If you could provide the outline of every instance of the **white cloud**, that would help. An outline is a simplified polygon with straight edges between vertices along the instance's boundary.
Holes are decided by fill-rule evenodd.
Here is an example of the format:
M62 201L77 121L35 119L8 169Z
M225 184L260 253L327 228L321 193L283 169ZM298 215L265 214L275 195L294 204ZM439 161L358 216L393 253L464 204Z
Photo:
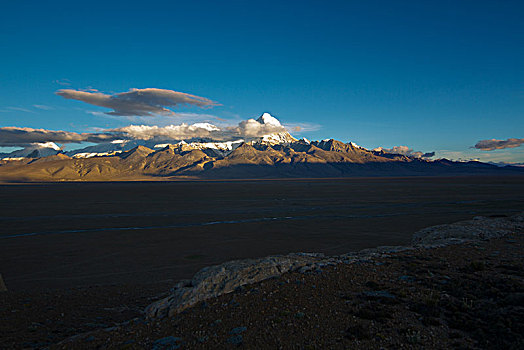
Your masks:
M107 130L109 132L115 132L122 133L130 138L147 140L151 139L166 140L179 140L197 138L207 138L218 141L229 140L233 140L241 138L248 139L261 137L268 134L287 131L284 127L260 123L253 119L249 119L241 122L236 126L224 127L220 128L209 123L203 123L172 125L163 126L131 125L125 127Z
M54 110L54 108L50 106L37 104L34 104L33 107L43 110Z
M12 111L19 111L29 113L36 113L33 111L25 108L19 107L5 107L8 109Z
M235 121L223 119L214 115L205 113L193 113L183 112L172 115L165 116L161 115L145 116L112 116L99 111L86 111L86 113L96 116L100 116L117 120L127 120L130 124L145 125L155 125L159 126L178 125L183 123L192 124L199 122L206 122L215 124L222 127L225 127L234 123Z
M286 123L285 126L287 129L295 133L299 134L309 132L317 131L321 129L323 127L319 124L311 123Z
M54 81L56 84L64 86L69 86L71 85L71 81L68 79L58 79Z
M378 152L382 151L388 153L395 154L399 154L412 157L419 158L430 158L434 156L436 152L428 152L426 153L418 151L415 151L407 146L395 146L393 147L388 149L388 148L379 147L374 149L374 151L378 151Z
M108 142L119 139L132 139L164 141L168 142L200 138L218 141L231 141L241 139L255 139L269 134L286 132L286 128L280 125L262 123L252 119L239 122L237 126L217 126L206 121L202 121L191 124L185 123L162 126L156 125L137 125L133 124L123 127L108 129L96 129L91 133L81 133L17 127L0 127L0 147L10 147L17 146L24 147L30 144L48 142L55 142L63 144L72 143L90 142L95 143Z
M462 151L458 150L444 150L446 149L436 151L436 158L446 158L452 160L467 161L474 160L478 160L484 162L499 162L518 163L524 161L524 154L522 149L516 149L508 150L501 152L480 152L477 150L473 150L471 149Z
M137 125L130 125L125 127L109 130L112 132L116 132L121 133L125 136L134 139L150 140L151 139L166 139L179 140L195 138L205 138L210 137L214 132L212 129L204 127L198 123L194 125L189 125L184 123L179 125L170 125L162 127L157 126Z
M268 134L281 132L285 132L286 130L283 126L279 125L269 124L264 124L260 123L254 119L248 119L239 123L237 127L231 128L230 127L228 131L241 137L245 138L260 137Z

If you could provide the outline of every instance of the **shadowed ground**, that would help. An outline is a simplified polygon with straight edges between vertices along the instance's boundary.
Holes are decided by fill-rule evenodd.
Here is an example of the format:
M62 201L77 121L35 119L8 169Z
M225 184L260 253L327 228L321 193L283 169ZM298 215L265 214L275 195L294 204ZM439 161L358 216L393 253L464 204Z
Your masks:
M373 246L407 244L415 231L424 227L466 219L476 215L502 215L524 210L524 177L482 177L446 178L369 178L302 180L159 182L123 183L75 183L8 185L0 185L0 271L9 290L37 288L61 288L95 284L146 283L191 277L201 267L234 259L302 251L338 254Z

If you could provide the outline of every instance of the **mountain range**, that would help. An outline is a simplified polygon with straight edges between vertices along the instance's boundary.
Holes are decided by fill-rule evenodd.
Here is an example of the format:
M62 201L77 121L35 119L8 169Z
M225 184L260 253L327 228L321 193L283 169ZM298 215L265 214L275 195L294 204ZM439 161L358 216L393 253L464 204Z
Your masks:
M456 162L445 159L433 160L366 149L353 143L346 143L332 139L319 141L297 140L286 131L262 136L252 140L232 140L226 141L204 140L172 140L162 143L149 140L120 140L88 147L74 151L64 152L54 143L39 144L4 156L0 163L0 181L83 181L156 180L195 179L299 178L349 177L354 176L472 175L477 174L493 175L510 174L524 174L524 168L508 166L504 167L478 162ZM266 113L256 120L260 123L281 124L273 117Z

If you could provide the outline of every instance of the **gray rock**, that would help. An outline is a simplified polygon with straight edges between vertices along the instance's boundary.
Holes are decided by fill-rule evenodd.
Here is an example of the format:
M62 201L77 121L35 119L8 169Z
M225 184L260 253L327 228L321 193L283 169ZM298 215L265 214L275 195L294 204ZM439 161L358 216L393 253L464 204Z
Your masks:
M379 299L383 298L390 299L394 299L397 297L396 296L386 291L378 290L380 291L366 291L362 293L365 297L372 299Z
M166 350L179 349L181 345L182 339L177 337L171 336L167 336L169 337L162 338L155 341L152 348L154 350Z
M406 275L402 275L401 277L400 275L398 279L402 281L408 282L412 283L410 282L415 282L416 280L416 278L412 276Z
M246 331L247 329L247 327L237 327L233 329L230 332L230 334L240 334Z
M0 275L0 292L7 292L7 288L5 284L1 274Z
M280 276L284 273L296 270L315 263L322 262L322 256L302 253L282 256L274 256L258 259L237 260L214 266L203 268L190 280L186 280L179 283L171 290L171 295L148 306L145 311L148 317L160 317L171 316L201 301L234 291L237 287Z
M296 271L303 274L309 272L313 269L313 266L303 266L301 267Z
M231 344L238 345L242 344L243 343L243 339L242 335L236 335L227 339L227 342Z
M482 240L502 237L508 234L524 230L524 212L508 218L506 217L498 218L476 217L472 220L468 220L450 224L433 226L420 230L413 235L412 242L413 245L423 245L443 243L457 243L468 240Z

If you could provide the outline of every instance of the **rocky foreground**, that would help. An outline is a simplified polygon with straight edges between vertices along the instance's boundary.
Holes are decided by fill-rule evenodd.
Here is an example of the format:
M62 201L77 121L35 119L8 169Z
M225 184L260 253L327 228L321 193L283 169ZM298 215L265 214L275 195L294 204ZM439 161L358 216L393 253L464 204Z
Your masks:
M412 247L383 247L332 257L309 254L298 254L232 262L203 269L190 281L181 281L159 300L150 304L151 297L165 285L137 288L120 286L69 291L57 298L52 294L17 295L5 293L1 296L4 307L0 312L2 346L6 348L127 348L131 349L222 348L240 347L251 348L469 348L518 349L524 347L524 235L524 213L511 217L479 218L450 225L439 225L415 233Z

